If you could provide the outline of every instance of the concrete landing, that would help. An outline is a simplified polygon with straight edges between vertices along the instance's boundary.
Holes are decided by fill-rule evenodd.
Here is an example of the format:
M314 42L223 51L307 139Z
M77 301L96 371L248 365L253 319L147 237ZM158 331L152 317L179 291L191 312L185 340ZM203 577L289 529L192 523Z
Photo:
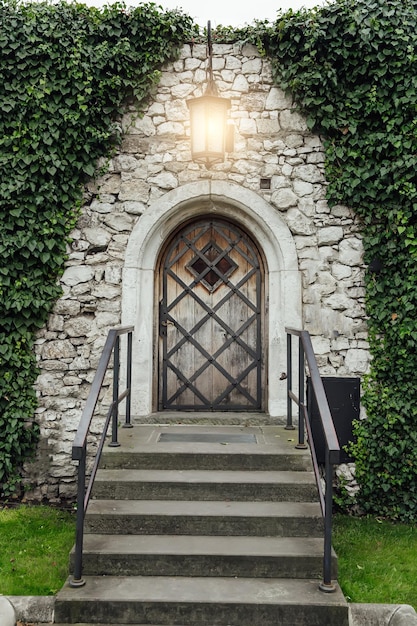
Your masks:
M262 425L242 426L227 424L214 424L210 425L174 423L170 424L142 424L132 420L133 428L119 428L120 441L125 445L134 438L134 442L140 446L144 444L163 446L198 446L197 450L202 446L239 446L242 450L251 452L256 444L251 443L234 442L227 443L227 435L248 434L255 435L257 444L261 446L273 446L276 453L292 450L297 454L301 451L294 450L297 434L296 430L286 430L285 425ZM161 435L169 433L178 433L191 434L195 433L211 435L225 435L224 441L214 442L201 442L189 441L181 442L165 441Z
M102 469L166 469L237 470L282 470L311 471L311 460L309 450L296 450L297 432L286 430L284 426L244 426L166 425L142 425L136 424L130 429L119 428L119 447L104 447L101 465ZM225 440L217 443L187 442L172 442L160 441L161 434L170 432L227 434L248 433L255 435L257 443L229 443Z

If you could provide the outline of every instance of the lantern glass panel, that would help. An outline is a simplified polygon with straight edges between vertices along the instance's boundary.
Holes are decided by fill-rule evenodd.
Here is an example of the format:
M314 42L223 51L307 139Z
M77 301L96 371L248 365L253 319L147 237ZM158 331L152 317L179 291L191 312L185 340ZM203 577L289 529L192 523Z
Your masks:
M227 111L230 107L230 100L214 96L205 96L187 101L190 111L191 133L191 148L194 159L219 160L223 160L224 157L226 138Z
M191 119L191 144L193 153L204 153L206 150L206 135L205 131L206 117L205 106L203 102L199 102L196 100L190 109Z
M223 153L225 149L225 142L226 120L225 116L226 110L222 103L213 101L208 103L207 108L207 115L206 117L207 121L206 132L207 152Z

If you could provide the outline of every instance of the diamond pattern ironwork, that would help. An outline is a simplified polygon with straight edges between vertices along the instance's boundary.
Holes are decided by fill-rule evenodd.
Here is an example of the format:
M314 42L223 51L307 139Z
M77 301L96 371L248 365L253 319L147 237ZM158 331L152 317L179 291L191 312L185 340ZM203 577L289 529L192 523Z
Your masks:
M204 246L204 248L185 266L195 278L205 286L208 291L213 292L224 282L231 276L237 267L237 264L226 254L219 248L215 242L211 241Z

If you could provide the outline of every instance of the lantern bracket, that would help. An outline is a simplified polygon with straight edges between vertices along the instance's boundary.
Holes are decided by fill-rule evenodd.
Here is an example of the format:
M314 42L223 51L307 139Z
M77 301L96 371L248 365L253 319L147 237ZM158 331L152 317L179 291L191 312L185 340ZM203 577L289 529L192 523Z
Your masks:
M213 78L213 66L212 61L213 49L211 31L211 23L212 22L208 21L207 26L207 45L208 67L208 77L207 86L205 94L206 95L218 96L218 90Z

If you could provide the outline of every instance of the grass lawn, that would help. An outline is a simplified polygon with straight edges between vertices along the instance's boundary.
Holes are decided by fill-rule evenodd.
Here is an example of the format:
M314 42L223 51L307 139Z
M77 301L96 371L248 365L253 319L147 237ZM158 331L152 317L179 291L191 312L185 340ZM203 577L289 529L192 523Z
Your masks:
M75 514L70 512L44 506L21 506L8 508L0 504L0 595L53 595L61 588L68 574L69 554L74 542L75 532Z
M358 518L336 515L334 521L333 544L339 558L339 581L346 597L350 602L410 604L417 610L417 527L368 518ZM0 595L53 595L61 588L68 574L69 553L74 543L75 531L75 513L44 506L23 506L7 508L0 505Z
M334 525L333 544L339 559L339 581L346 597L350 602L370 603L411 604L417 611L417 527L403 524L397 524L372 518L355 518L336 514Z

